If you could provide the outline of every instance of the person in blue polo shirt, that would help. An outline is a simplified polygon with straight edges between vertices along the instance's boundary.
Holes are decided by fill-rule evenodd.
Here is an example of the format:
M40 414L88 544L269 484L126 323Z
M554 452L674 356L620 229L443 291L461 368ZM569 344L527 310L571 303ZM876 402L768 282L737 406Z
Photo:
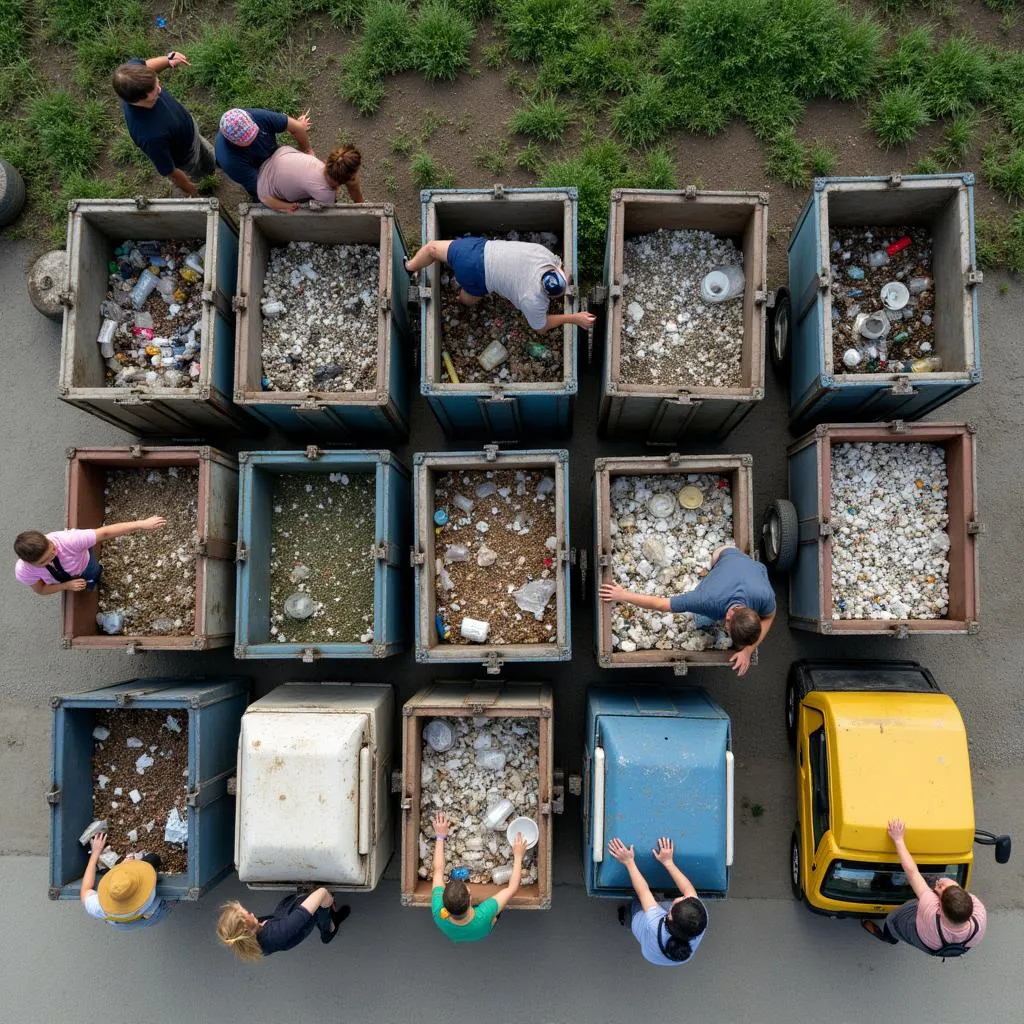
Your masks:
M736 651L729 660L739 677L747 673L753 652L766 636L775 617L776 599L765 567L731 545L714 550L711 561L711 569L692 591L669 598L633 593L611 582L600 585L600 596L605 601L630 603L642 608L663 612L692 613L696 628L709 629L722 622Z
M315 156L308 135L311 124L308 110L296 119L280 113L258 108L249 109L233 108L222 115L214 146L218 164L228 176L246 190L252 202L258 202L258 177L261 166L278 150L277 134L287 131L295 138L301 152Z
M133 58L116 69L113 76L113 88L123 102L123 110L129 134L137 146L149 157L158 173L171 181L183 192L192 197L199 196L197 183L215 172L216 166L213 147L201 134L194 118L171 94L162 88L157 73L190 63L184 53L172 51L166 55L147 59Z

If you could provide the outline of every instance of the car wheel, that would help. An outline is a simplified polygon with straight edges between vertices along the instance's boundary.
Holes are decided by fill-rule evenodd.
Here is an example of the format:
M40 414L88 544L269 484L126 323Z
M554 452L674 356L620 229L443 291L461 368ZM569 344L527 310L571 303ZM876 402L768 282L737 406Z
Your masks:
M18 170L5 160L0 159L0 227L6 226L16 220L25 205L26 193L24 181Z
M768 567L779 572L788 572L795 562L798 550L799 536L799 523L795 507L792 502L784 499L777 499L768 506L762 521L762 549L765 562Z
M794 898L802 901L804 896L801 881L801 862L798 831L795 828L791 838L791 859L790 878L791 886Z
M775 294L774 308L768 323L768 346L771 362L777 372L781 375L788 375L791 350L791 302L788 288L779 288Z
M796 749L797 717L799 702L799 696L795 678L791 675L787 683L785 699L785 723L787 738L791 749Z

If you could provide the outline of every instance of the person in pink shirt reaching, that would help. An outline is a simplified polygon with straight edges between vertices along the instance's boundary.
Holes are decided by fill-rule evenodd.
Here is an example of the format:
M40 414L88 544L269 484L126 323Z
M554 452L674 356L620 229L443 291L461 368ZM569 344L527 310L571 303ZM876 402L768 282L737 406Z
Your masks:
M23 531L15 539L14 548L19 557L15 570L15 578L41 596L67 591L93 590L102 572L102 568L93 549L104 540L139 531L161 530L167 523L163 516L151 516L144 520L112 524L94 529L70 529L44 534L36 530Z
M903 941L931 956L958 957L979 945L985 935L987 920L986 909L978 898L969 894L951 878L939 878L932 889L919 870L905 843L905 824L899 819L890 819L887 833L893 839L903 870L916 897L890 913L881 926L869 919L861 921L862 927L876 938L893 945Z
M363 203L360 177L361 153L352 145L338 146L328 154L326 160L321 160L313 153L304 153L290 146L279 146L268 160L260 168L257 180L257 195L262 204L272 209L292 213L298 211L300 201L313 200L323 205L334 205L340 188L344 187L353 203Z

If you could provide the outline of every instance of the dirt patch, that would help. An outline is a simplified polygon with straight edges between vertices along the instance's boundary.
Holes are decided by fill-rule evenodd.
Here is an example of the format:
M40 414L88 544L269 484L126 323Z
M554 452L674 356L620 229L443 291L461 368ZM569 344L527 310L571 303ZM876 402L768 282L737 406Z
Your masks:
M374 584L375 482L373 473L296 474L277 475L273 495L270 599L271 637L281 643L370 643L373 639ZM295 618L288 609L307 617ZM290 600L295 594L306 598Z
M92 766L94 819L108 821L108 846L123 858L127 853L156 853L162 858L161 873L178 874L187 871L187 844L167 843L164 837L164 828L172 809L177 808L179 817L187 823L188 761L188 715L186 711L172 712L145 710L114 709L96 712L95 724L110 730L105 741L95 741ZM169 717L173 719L180 731L168 726Z
M473 642L461 636L460 623L466 618L490 623L486 643L500 645L556 642L557 592L551 596L540 618L520 607L513 595L530 581L555 581L557 549L554 479L541 470L453 472L438 474L434 483L435 508L446 512L449 520L436 536L435 591L439 615L450 631L449 643L466 644ZM473 504L469 511L463 510L467 500Z
M168 523L162 530L136 532L104 541L100 558L104 570L98 585L99 612L122 614L124 628L114 631L129 635L190 636L195 630L196 558L194 547L198 522L198 469L194 467L170 467L165 470L148 469L108 471L105 492L104 524L141 520L156 514L163 515Z

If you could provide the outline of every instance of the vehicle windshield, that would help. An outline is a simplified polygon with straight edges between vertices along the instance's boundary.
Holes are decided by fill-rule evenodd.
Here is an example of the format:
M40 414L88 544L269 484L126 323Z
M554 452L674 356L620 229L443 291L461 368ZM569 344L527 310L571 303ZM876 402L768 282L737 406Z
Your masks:
M834 900L852 902L899 904L913 898L914 894L905 874L899 865L836 860L829 866L821 890L823 896ZM962 886L966 878L967 864L954 864L940 865L918 865L922 875L932 887L939 878L951 878Z

